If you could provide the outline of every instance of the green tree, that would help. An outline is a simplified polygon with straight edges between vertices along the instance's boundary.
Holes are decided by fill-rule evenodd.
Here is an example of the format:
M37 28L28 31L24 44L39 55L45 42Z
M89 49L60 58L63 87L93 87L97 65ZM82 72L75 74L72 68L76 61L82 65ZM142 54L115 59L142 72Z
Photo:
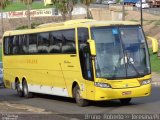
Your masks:
M28 28L31 29L31 16L30 15L31 5L33 2L33 0L19 0L22 2L27 6L27 14L28 24Z
M1 31L3 35L4 30L3 19L3 9L5 9L5 7L11 2L8 0L2 0L0 1L0 5L1 19Z
M66 16L69 15L71 20L72 18L72 14L71 14L73 10L74 5L81 2L82 3L85 5L86 5L87 17L88 18L90 18L91 20L92 16L92 15L89 9L90 2L91 3L95 2L95 0L94 0L51 0L53 4L56 8L57 9L59 10L62 16L63 20L66 20Z
M93 17L91 11L89 10L89 6L90 4L95 2L95 0L81 0L81 1L85 6L86 4L87 17L89 19L93 19Z
M62 18L65 22L67 16L68 14L71 20L72 18L72 14L73 8L76 2L74 1L76 0L52 0L53 5L57 8L55 9L58 9L62 16Z

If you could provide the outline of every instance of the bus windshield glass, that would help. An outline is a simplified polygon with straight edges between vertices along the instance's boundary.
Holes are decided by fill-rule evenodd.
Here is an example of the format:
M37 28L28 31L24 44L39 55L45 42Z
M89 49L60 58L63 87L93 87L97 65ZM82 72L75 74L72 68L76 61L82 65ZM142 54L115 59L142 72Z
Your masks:
M118 79L142 77L150 73L150 69L149 56L147 46L143 32L141 27L139 26L120 26L116 27L94 27L91 29L92 33L92 39L94 39L96 44L96 55L95 62L96 72L96 76L97 78Z

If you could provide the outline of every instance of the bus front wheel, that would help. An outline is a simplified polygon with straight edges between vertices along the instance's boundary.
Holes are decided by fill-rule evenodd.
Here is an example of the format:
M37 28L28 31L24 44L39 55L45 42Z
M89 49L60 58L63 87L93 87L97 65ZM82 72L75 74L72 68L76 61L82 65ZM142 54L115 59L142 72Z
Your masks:
M82 107L87 106L88 105L88 101L82 98L80 94L80 89L78 85L76 85L73 90L75 99L77 104Z
M132 98L123 98L125 99L120 99L121 104L126 105L130 103L131 99Z
M20 82L17 81L15 84L16 84L16 90L19 97L23 97L23 92L21 88L20 87Z
M31 98L33 96L31 92L28 91L28 85L26 81L23 81L23 89L24 97L29 98Z

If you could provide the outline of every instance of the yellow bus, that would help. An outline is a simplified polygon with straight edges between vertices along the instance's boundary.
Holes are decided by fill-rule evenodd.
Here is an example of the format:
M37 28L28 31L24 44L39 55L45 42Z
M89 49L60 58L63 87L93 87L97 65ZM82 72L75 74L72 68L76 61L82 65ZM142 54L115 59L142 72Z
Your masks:
M73 20L61 23L57 23L41 25L35 29L25 30L6 31L3 36L3 57L4 75L5 87L16 89L19 96L28 98L32 96L32 93L38 93L75 98L76 102L79 106L86 106L89 101L100 101L118 99L123 104L130 104L131 98L149 96L151 91L151 72L149 54L145 36L141 27L138 23L126 21L100 21L83 19L78 20Z

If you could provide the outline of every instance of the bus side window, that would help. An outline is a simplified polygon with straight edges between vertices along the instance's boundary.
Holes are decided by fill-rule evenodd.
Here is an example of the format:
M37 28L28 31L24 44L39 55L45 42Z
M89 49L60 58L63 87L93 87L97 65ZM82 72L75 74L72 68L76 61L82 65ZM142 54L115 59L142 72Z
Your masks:
M50 33L50 40L49 53L61 53L62 43L62 32L60 31L55 31L54 33L54 31Z
M13 36L10 36L8 41L9 47L9 55L13 54Z
M33 54L38 53L37 44L37 34L30 34L29 37L29 53Z
M44 33L39 33L38 36L38 53L48 53L49 51L49 32L47 33L48 32Z
M63 37L62 35L63 40L62 47L62 53L71 54L76 54L75 39L75 30L73 29L71 30L64 30L63 33Z
M19 49L18 47L19 51L18 54L24 54L23 47L23 35L19 35L19 41L18 45Z
M88 29L86 28L78 28L78 37L79 53L80 63L82 72L83 78L87 80L91 80L92 82L93 78L93 73L92 66L92 62L90 58L91 57L90 54L89 48L87 42L87 41L89 38Z
M22 48L24 52L24 54L28 54L28 48L29 40L29 36L27 35L22 35L22 42L23 40L22 44Z
M10 54L9 49L9 37L5 37L7 38L4 38L4 53L5 55L9 55Z
M18 36L14 36L13 39L12 46L13 44L12 53L14 55L18 54L19 50L18 48L19 46L18 45L19 41L19 37Z

